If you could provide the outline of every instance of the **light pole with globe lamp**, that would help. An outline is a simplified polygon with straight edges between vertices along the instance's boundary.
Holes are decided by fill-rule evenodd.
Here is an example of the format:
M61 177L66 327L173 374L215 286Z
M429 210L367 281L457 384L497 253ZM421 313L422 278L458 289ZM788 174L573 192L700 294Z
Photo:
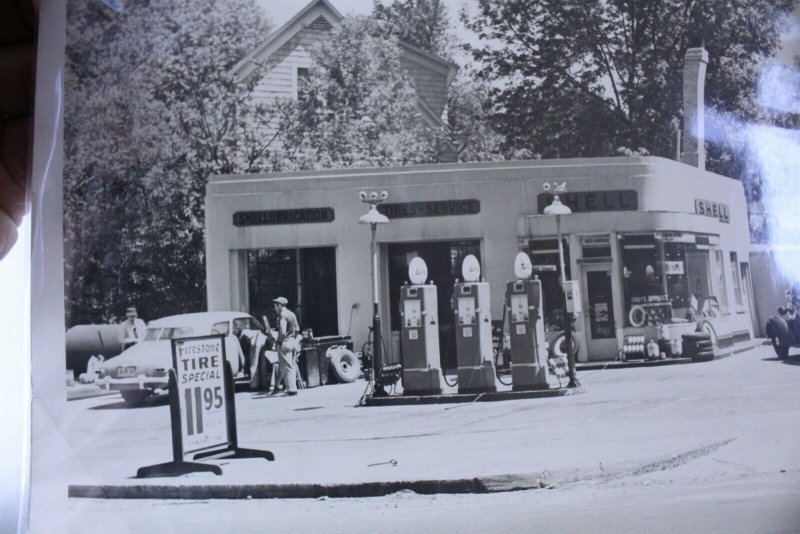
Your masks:
M568 292L567 285L562 238L561 229L561 216L571 214L572 210L561 202L559 196L555 195L550 205L546 206L542 212L546 215L554 215L556 219L558 246L561 280L561 284L565 299L564 320L564 334L567 356L569 376L569 382L568 387L578 387L578 382L575 375L575 357L572 346L572 314L567 311Z
M370 205L369 211L359 218L359 224L369 224L371 229L371 268L373 304L373 337L372 366L373 380L377 380L379 371L383 366L383 362L379 300L378 263L378 249L376 239L377 224L388 224L390 219L378 211L377 206L389 197L385 190L380 193L361 191L359 195L362 201ZM373 395L379 396L386 395L385 389L377 385Z

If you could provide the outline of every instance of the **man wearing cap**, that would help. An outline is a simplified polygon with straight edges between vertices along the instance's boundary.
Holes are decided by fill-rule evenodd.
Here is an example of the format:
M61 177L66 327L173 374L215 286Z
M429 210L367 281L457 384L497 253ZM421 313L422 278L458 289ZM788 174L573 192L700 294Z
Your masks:
M273 390L273 394L277 393L279 383L283 381L285 388L286 394L291 396L297 394L295 355L300 348L300 328L295 314L286 307L288 303L287 298L279 297L273 300L274 308L277 315L278 329L279 334L277 340L279 359L279 376Z
M136 308L132 306L126 309L126 320L120 325L119 338L123 350L142 340L144 337L146 326L143 320L139 319Z

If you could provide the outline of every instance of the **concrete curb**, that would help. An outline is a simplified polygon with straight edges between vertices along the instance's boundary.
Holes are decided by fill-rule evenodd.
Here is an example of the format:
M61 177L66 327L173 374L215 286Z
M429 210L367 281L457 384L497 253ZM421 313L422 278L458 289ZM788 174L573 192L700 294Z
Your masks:
M68 386L67 391L67 401L80 400L84 399L108 396L119 395L119 392L115 390L106 390L99 388L95 389L87 388L80 388L72 390Z
M403 491L411 491L421 495L444 494L477 494L498 493L539 489L550 489L580 482L607 481L629 476L639 476L653 472L671 469L708 454L732 442L737 438L731 438L678 453L638 462L626 462L605 467L601 463L597 468L569 469L552 472L547 470L533 474L512 474L447 480L390 481L335 484L293 484L161 485L69 485L68 498L120 499L173 499L196 500L219 499L264 499L355 498L380 497Z
M412 491L419 494L448 494L489 493L488 489L479 478L467 479L374 482L330 485L318 484L261 484L188 486L146 485L115 486L69 485L68 496L72 498L130 499L243 499L334 498L379 497L405 490Z
M771 344L769 340L760 338L755 338L746 344L742 346L738 347L734 347L730 349L715 355L714 360L722 359L750 350L757 347Z
M488 392L477 394L450 394L419 396L404 396L400 395L384 397L368 397L362 406L390 406L436 404L466 403L477 402L490 402L521 399L549 398L575 395L586 392L581 386L574 388L564 388L541 390L507 391Z
M622 362L614 360L603 362L596 362L580 363L576 364L576 371L585 371L607 369L617 369L643 367L673 365L693 363L698 363L723 359L733 355L741 353L763 345L770 345L769 341L762 338L754 338L754 339L723 351L716 352L713 358L699 358L679 357L662 360L638 360Z
M678 357L680 358L672 358L661 360L636 360L623 362L614 360L606 362L597 362L576 364L576 371L584 371L606 369L632 368L658 366L685 364L692 363L691 358Z
M555 487L552 475L546 473L531 475L503 475L462 479L370 482L339 484L280 484L202 485L69 485L68 498L120 499L189 499L194 500L217 499L359 498L384 496L403 491L410 491L422 495L445 494L477 494L496 493ZM577 476L573 473L571 477L561 480L559 484L575 482L582 479L595 479L598 475Z

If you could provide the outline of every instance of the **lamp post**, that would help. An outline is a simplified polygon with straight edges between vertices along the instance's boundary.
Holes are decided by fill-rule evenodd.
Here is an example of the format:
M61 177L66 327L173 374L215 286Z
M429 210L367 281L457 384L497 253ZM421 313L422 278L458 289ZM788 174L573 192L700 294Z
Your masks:
M373 348L372 367L373 379L377 380L379 371L383 365L380 312L379 301L378 260L378 248L376 238L377 224L388 224L390 220L376 209L378 205L388 198L388 194L385 190L380 193L361 191L359 195L362 201L370 205L369 211L359 218L359 224L369 224L371 229L371 265L373 308ZM381 386L375 386L374 395L383 397L386 393Z
M544 208L543 213L546 215L554 215L556 219L558 246L561 280L561 284L565 299L564 322L564 332L567 355L569 376L569 382L568 387L577 387L578 383L575 374L575 356L572 349L572 314L568 312L566 307L568 298L566 275L561 229L561 216L571 214L572 210L561 202L558 195L555 195L550 205Z

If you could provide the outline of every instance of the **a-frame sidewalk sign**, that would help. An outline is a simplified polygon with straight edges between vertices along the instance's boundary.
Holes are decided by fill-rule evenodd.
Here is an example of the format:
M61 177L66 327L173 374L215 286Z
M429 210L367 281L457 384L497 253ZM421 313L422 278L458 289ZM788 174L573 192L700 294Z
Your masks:
M207 458L222 459L249 458L264 458L272 462L275 456L270 451L240 448L238 443L233 375L230 364L226 359L224 335L172 339L173 368L169 370L168 386L171 422L173 461L138 468L137 478L177 476L193 472L211 472L220 476L223 470L217 465L186 461L186 456L193 454L192 460Z

